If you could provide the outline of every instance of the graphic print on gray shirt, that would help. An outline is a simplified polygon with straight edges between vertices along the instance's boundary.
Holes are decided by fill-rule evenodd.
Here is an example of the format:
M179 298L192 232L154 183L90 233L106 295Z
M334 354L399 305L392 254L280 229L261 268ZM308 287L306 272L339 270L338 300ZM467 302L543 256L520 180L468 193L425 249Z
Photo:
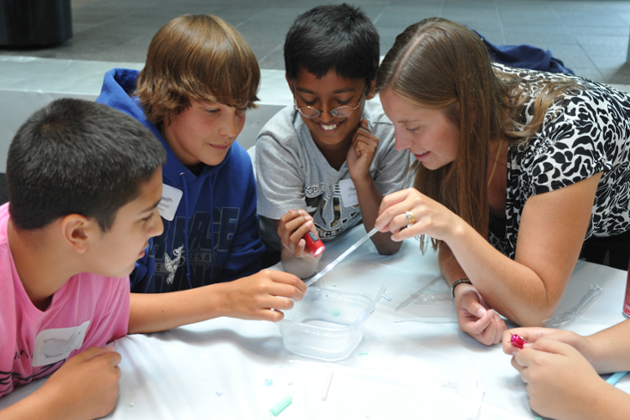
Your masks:
M319 235L324 241L332 239L362 221L357 196L346 162L337 170L330 165L315 143L309 130L293 107L289 106L278 113L263 127L256 140L254 161L257 181L258 197L258 211L261 221L261 234L266 243L277 250L281 247L274 221L279 219L291 209L304 209L312 216ZM384 195L403 189L409 185L409 155L407 151L395 151L394 126L384 113L378 97L366 102L362 118L368 121L369 130L379 138L379 144L369 171L380 192Z

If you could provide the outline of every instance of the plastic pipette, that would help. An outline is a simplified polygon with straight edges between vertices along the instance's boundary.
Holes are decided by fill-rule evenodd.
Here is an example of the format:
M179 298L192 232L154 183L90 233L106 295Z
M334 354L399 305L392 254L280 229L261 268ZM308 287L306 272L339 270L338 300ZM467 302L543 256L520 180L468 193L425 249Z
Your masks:
M311 285L317 281L335 267L336 265L370 238L378 231L374 228L353 245L349 248L321 271L306 281L305 283L307 287Z

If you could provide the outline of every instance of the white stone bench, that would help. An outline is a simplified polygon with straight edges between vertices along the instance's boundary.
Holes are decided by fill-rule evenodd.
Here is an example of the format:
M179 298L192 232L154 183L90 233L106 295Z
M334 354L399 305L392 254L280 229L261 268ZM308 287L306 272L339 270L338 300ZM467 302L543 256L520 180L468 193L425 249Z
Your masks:
M141 69L144 64L70 60L47 59L28 57L18 57L0 56L0 173L5 173L8 148L13 137L23 122L36 110L58 98L67 97L89 100L95 100L100 92L104 74L115 67L137 69ZM284 107L293 103L291 93L286 84L284 70L262 70L261 81L259 109L248 111L245 126L238 138L239 143L246 149L250 148L263 125L277 112Z

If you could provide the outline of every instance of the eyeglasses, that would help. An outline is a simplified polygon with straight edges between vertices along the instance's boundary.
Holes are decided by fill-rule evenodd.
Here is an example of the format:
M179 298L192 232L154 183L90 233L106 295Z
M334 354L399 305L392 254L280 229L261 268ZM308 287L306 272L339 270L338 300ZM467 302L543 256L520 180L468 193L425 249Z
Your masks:
M361 104L363 98L369 87L367 84L360 98L357 105L353 107L351 106L343 106L331 109L330 111L325 111L314 108L310 106L297 106L294 92L294 109L296 110L303 116L310 119L314 119L320 117L322 113L328 113L331 117L336 118L342 118L349 117Z

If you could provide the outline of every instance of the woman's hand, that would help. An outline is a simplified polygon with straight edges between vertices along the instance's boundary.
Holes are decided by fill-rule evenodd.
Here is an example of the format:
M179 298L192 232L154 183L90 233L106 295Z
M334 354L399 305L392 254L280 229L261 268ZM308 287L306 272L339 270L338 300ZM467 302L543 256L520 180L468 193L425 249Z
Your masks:
M389 231L393 233L390 239L397 241L424 234L447 243L456 235L463 231L462 227L465 223L461 218L439 203L429 198L412 187L389 195L383 198L375 225L379 231ZM484 300L472 285L462 284L456 288L455 301L459 327L463 331L484 344L489 345L499 343L506 326L501 318Z
M483 299L472 285L466 284L459 284L455 290L455 304L459 326L461 330L485 345L492 345L500 342L503 334L507 327L501 317L485 303Z
M375 224L378 231L389 231L393 233L391 237L392 241L399 241L420 235L425 234L434 239L448 241L464 222L461 218L439 203L424 195L414 188L410 188L387 195L383 198Z

